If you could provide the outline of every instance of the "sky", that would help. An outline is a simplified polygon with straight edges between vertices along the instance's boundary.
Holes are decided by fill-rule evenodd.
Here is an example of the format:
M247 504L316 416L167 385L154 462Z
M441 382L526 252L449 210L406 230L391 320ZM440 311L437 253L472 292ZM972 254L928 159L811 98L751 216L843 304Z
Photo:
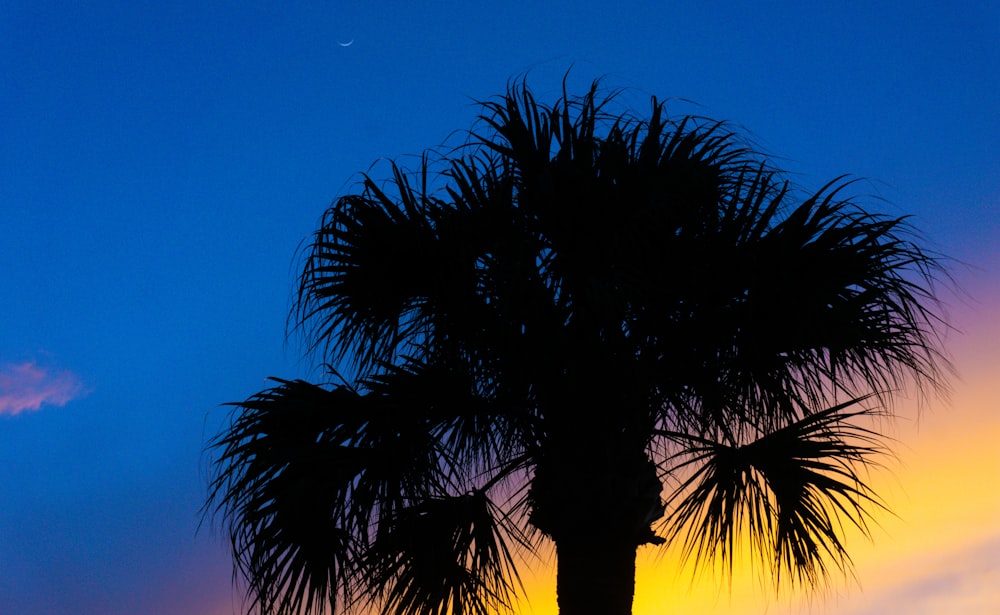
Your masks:
M239 611L227 548L219 533L198 524L207 490L205 444L224 422L226 407L265 387L266 376L308 377L317 373L285 331L299 244L314 230L325 207L379 159L413 156L471 125L478 101L502 92L510 79L525 75L541 99L552 100L567 69L575 92L600 76L608 86L625 88L624 102L644 112L652 95L671 100L671 113L698 113L740 125L802 185L816 187L844 173L860 178L857 191L884 214L909 215L930 249L947 255L959 293L942 288L952 326L945 343L956 368L949 399L900 401L901 420L890 428L896 454L872 479L896 514L881 516L872 540L848 537L856 573L812 594L773 594L740 569L731 583L678 568L675 552L640 552L635 613L792 614L1000 613L1000 167L1000 4L989 2L833 2L478 2L296 1L193 2L4 0L0 6L0 613L4 615L226 615ZM529 573L526 613L554 614L552 568L541 565Z

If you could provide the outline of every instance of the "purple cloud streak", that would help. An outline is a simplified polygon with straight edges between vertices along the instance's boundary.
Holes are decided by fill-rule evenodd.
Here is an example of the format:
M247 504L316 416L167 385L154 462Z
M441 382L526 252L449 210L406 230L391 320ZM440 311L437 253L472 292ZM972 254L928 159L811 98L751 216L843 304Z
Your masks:
M57 371L39 365L32 360L18 364L6 364L0 367L0 415L16 415L22 412L39 410L44 405L64 406L68 402L85 394L84 386L77 376L68 371L62 370Z

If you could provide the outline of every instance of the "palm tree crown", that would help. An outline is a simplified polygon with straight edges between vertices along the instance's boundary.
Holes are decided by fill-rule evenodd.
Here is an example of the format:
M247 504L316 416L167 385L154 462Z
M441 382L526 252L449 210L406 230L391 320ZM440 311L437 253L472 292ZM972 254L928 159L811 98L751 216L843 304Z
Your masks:
M292 613L375 605L386 613L485 613L508 609L519 589L516 551L531 553L545 539L556 546L561 613L630 613L637 546L679 540L688 556L729 562L742 535L779 579L812 585L833 567L850 565L839 533L844 520L866 530L869 514L883 504L861 479L884 441L863 416L882 411L895 391L913 381L938 386L942 370L934 289L939 262L916 245L905 220L870 213L842 194L851 182L841 178L804 197L727 124L694 117L672 118L654 97L648 118L609 111L617 99L595 83L585 94L542 105L522 81L488 102L466 143L444 154L429 151L413 173L394 164L385 183L365 175L358 191L340 198L328 209L304 256L293 320L325 359L349 375L325 385L276 379L274 386L236 405L230 426L209 444L215 456L206 511L221 519L253 605L263 613ZM678 486L661 499L664 478Z

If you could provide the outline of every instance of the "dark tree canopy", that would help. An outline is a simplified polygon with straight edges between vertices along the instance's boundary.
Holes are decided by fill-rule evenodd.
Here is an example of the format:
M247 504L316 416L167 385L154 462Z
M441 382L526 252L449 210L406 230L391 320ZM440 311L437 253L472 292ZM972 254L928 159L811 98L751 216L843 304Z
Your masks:
M637 546L679 541L688 557L731 561L742 536L778 579L814 586L832 568L846 570L850 563L840 535L845 523L863 529L882 503L863 480L886 442L866 416L885 413L894 394L909 385L939 387L947 364L941 355L935 282L942 274L938 259L920 248L906 219L875 214L846 194L854 185L841 176L811 195L795 188L729 124L696 117L672 117L655 97L647 117L617 109L618 98L596 83L581 96L565 95L551 105L538 102L523 82L481 105L482 117L460 147L426 152L415 171L392 164L386 181L364 176L357 190L334 201L306 249L291 322L330 368L330 384L282 380L234 407L231 426L210 443L214 462L206 513L215 515L227 533L252 606L267 614L374 605L387 613L484 613L507 610L519 588L516 552L534 553L543 540L556 544L560 613L629 613Z

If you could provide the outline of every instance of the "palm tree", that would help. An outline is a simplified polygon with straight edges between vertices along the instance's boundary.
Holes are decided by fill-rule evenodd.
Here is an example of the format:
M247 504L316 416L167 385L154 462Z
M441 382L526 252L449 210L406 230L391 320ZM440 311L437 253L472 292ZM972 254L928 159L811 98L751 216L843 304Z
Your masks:
M906 220L870 213L842 194L852 182L840 177L811 195L796 189L729 125L696 117L670 118L655 97L648 118L609 111L618 99L595 82L585 94L542 105L523 81L488 102L465 143L442 154L428 151L412 173L393 163L384 183L365 175L358 190L334 202L305 251L292 322L331 368L327 384L283 380L235 406L230 426L209 444L214 456L206 511L225 529L252 608L268 614L379 608L383 613L470 614L508 611L521 589L516 565L550 540L556 551L558 604L561 615L631 613L637 547L677 541L693 559L717 558L731 566L734 549L745 543L768 565L776 581L811 585L851 565L840 534L846 524L866 529L882 502L862 479L886 444L869 416L885 413L895 391L915 382L937 388L943 372L935 284L942 272L939 260L918 247Z

